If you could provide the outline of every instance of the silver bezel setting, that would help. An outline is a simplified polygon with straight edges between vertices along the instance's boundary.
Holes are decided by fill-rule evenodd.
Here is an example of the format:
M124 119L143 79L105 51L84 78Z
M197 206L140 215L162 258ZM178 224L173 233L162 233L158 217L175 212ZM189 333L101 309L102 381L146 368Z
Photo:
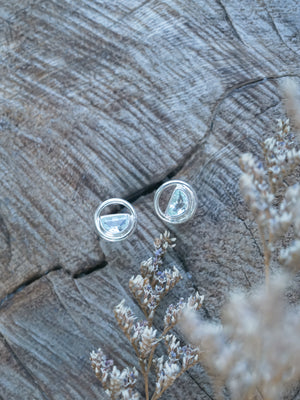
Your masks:
M105 201L99 205L95 212L94 217L94 221L97 233L102 238L108 241L114 242L115 241L120 241L125 239L129 237L134 231L136 227L137 223L137 216L135 211L133 207L130 203L123 199L116 198L112 198ZM101 221L101 217L104 209L112 205L122 205L129 210L129 223L127 227L123 231L115 233L110 233L106 230L104 228ZM119 215L117 214L108 214L111 215Z
M197 202L197 197L196 193L192 187L187 183L183 181L179 180L172 180L162 184L159 188L155 193L154 200L154 207L157 214L163 221L173 224L180 224L185 222L192 218L196 211L198 200ZM174 186L174 188L165 211L167 210L170 201L175 190L178 189L184 193L187 197L188 201L188 207L186 211L182 214L177 216L170 216L166 215L166 213L162 211L160 204L160 200L163 193L166 189L171 187Z

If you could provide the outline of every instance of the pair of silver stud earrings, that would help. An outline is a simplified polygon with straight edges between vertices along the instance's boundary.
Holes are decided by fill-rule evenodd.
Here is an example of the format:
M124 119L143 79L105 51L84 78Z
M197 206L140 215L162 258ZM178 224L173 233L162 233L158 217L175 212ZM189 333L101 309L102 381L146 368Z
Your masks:
M197 205L197 197L193 188L186 182L179 180L172 180L161 185L154 195L154 207L157 214L162 220L168 223L175 224L183 223L190 219L195 213ZM120 241L129 237L135 230L137 223L137 217L135 209L130 203L123 199L115 198L111 198L100 204L95 213L94 220L97 232L101 238L110 241ZM113 214L105 214L105 209L113 205L123 206L128 212ZM163 212L162 205L163 201L167 199L167 204Z

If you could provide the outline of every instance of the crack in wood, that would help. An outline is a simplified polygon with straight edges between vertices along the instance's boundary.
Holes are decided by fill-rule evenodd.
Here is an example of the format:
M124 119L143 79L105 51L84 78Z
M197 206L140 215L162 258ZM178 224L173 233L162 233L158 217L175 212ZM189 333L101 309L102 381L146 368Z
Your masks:
M269 80L273 80L285 78L289 77L292 78L300 78L299 74L283 74L283 75L264 77L250 80L245 82L241 82L228 89L218 101L213 109L211 118L209 123L208 128L202 139L198 142L180 164L169 173L166 178L170 179L182 171L186 166L187 162L192 163L194 158L198 152L202 145L204 145L211 134L213 132L215 120L222 103L231 95L236 92L248 87L255 86L258 84L263 83ZM162 180L160 183L156 184L158 188L161 182L162 183L166 180ZM273 104L270 108L275 107ZM215 157L212 154L211 158Z
M105 260L99 264L94 265L90 267L80 271L71 276L69 272L61 266L56 266L54 267L42 274L36 275L33 277L29 279L12 292L8 294L2 299L0 301L0 309L10 300L18 293L20 292L35 282L51 273L52 272L59 271L63 270L66 274L70 275L73 279L79 279L101 269L105 268L107 264L108 264L106 260Z
M83 269L73 275L73 279L79 279L104 268L108 265L108 262L105 260L99 264Z
M142 197L151 194L155 191L164 183L169 180L173 179L186 165L186 164L191 158L198 150L203 142L202 143L202 139L201 142L197 143L193 148L184 158L180 164L178 165L172 170L166 174L164 178L163 178L159 181L151 184L144 188L131 194L125 198L128 202L133 203L140 199Z
M269 18L272 26L277 35L283 44L284 45L291 51L298 56L298 53L293 49L289 46L283 38L277 26L271 13L270 13L268 8L263 0L262 0L264 7Z
M12 299L15 295L23 290L38 280L44 277L50 273L51 272L63 270L65 269L61 266L56 266L42 274L39 274L35 275L26 281L21 285L17 287L14 291L8 294L3 298L0 301L0 309L4 307L7 302Z
M238 217L238 219L240 219L243 223L245 227L250 234L251 238L252 238L255 245L261 257L264 258L264 255L261 249L261 248L257 242L252 231L244 220Z
M282 101L277 101L279 102L276 102L263 110L255 114L254 115L255 119L256 118L261 115L273 108L277 107L281 102Z
M200 390L204 392L207 397L212 400L216 400L212 397L211 397L209 393L207 393L207 391L201 387L199 383L196 380L191 374L191 371L189 370L185 371L187 372L187 374L194 382L199 388Z
M228 12L227 11L226 7L224 5L221 0L216 0L219 5L222 9L225 15L225 19L231 28L234 35L242 44L246 46L246 45L242 39L234 25L232 20Z
M156 190L165 182L169 175L168 175L158 182L153 183L147 186L143 189L141 189L133 193L126 197L126 201L133 203L140 199L140 198L153 193Z
M6 269L7 270L12 257L11 244L11 239L9 230L5 222L4 218L0 215L0 233L4 236L5 246L6 247L4 251L2 249L1 253L3 254L3 252L5 253L5 257L3 257L1 256L2 259L4 258L5 262L2 261L2 264Z
M215 107L213 109L211 119L209 124L209 128L205 136L205 138L207 138L213 130L215 120L221 105L226 99L234 93L238 91L242 90L248 87L254 87L259 84L266 82L270 80L275 80L289 77L291 78L296 77L300 78L299 74L281 74L283 75L264 77L249 80L245 82L241 82L228 89L221 97L216 103Z

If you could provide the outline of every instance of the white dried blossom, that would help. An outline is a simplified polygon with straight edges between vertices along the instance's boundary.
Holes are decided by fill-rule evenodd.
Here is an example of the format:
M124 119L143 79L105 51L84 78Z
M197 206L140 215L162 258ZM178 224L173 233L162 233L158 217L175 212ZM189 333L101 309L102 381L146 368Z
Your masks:
M282 185L283 179L291 173L300 162L300 151L295 148L294 136L290 132L289 120L283 121L278 119L278 126L279 130L274 137L266 139L263 144L264 155L265 157L266 169L268 174L270 186L273 193Z
M170 291L182 278L181 274L180 274L178 269L174 266L173 265L173 269L167 269L163 271L157 271L155 274L153 278L153 283L155 286L156 292L161 293L160 298L160 299Z
M165 362L163 356L154 361L156 369L156 385L154 394L152 398L153 399L159 398L160 394L165 391L168 387L172 385L180 371L180 367L177 362L173 362L168 358Z
M291 225L293 225L295 229L296 235L298 231L300 234L300 185L297 184L288 188L281 203L278 208L271 206L268 210L268 221L266 225L267 226L270 237L268 238L274 242L285 234Z
M273 243L274 243L285 234L291 225L292 221L292 214L284 210L278 209L274 207L269 209L269 217L265 226L268 230L265 232L265 236L269 241L269 245L270 249L273 249Z
M140 275L135 276L137 277L132 277L129 282L129 287L134 297L138 302L140 306L145 314L147 318L153 319L155 311L160 301L161 295L159 288L152 287L151 283L152 283L148 277L144 278Z
M300 184L296 184L294 185L289 187L285 195L286 208L291 215L292 215L292 219L295 233L296 237L300 237Z
M142 358L146 358L149 354L154 346L158 343L159 339L157 337L157 330L156 330L151 327L146 326L141 333L139 342L140 354Z
M142 261L140 268L141 274L144 278L147 277L152 280L154 273L158 272L158 267L162 264L162 260L168 248L173 248L176 244L175 245L176 238L170 238L170 231L165 231L163 235L162 233L159 238L154 240L155 248L154 256L145 261Z
M241 176L240 181L241 191L249 205L252 212L255 217L263 227L267 224L269 217L269 209L272 208L272 204L275 196L269 192L266 177L266 173L261 163L255 161L252 155L247 153L241 156L240 163L243 173Z
M181 362L181 369L186 370L194 365L199 362L200 348L198 347L193 347L189 345L180 346L180 342L174 334L166 335L165 340L167 348L168 354L168 358L174 363L180 360Z
M147 328L148 326L148 321L138 321L133 327L132 341L133 340L139 339L142 334L146 326Z
M176 238L173 237L172 239L170 236L170 232L166 230L163 234L160 235L160 239L164 244L162 245L166 248L168 247L165 245L165 241L169 246L174 247L175 247Z
M123 299L114 309L114 311L115 317L120 327L123 331L127 337L130 336L136 317L130 308L130 307L123 305L125 304L125 300Z
M121 396L123 400L128 399L139 399L138 393L134 392L133 389L135 386L138 373L134 367L132 370L126 368L121 371L115 366L113 360L108 359L100 347L97 352L93 351L90 355L91 365L94 370L97 377L101 382L108 396L109 396L113 399L117 399Z
M184 310L193 310L195 311L200 309L202 305L204 300L204 296L202 296L197 292L196 291L195 295L191 295L186 302L185 302L183 298L182 297L176 305L170 304L167 309L165 314L164 321L164 330L167 331L171 328L177 324Z
M158 267L153 264L153 260L152 257L147 260L141 262L140 268L142 277L145 278L147 277L150 278L153 276L154 272L156 272L157 268Z
M154 253L153 261L154 265L161 265L162 263L162 259L164 256L166 252L169 247L171 248L175 247L175 243L176 239L170 237L170 232L165 230L164 234L161 234L159 239L155 239L154 243L156 249Z
M199 294L199 292L194 293L196 294L190 296L187 301L187 308L193 310L199 310L202 305L204 300L204 296Z
M138 276L132 276L132 277L129 281L129 287L132 291L134 290L136 296L140 297L143 293L143 288L145 284L149 284L149 278L144 278L140 275L136 275Z
M300 240L298 239L297 239L287 248L281 250L280 255L280 262L291 271L298 272L300 269Z
M178 364L169 362L170 361L166 361L164 364L164 368L162 370L163 373L166 378L172 380L172 381L175 380L177 375L180 370L180 368ZM169 384L166 385L167 382L166 381L165 386L169 386Z
M134 276L130 279L129 283L129 287L133 295L138 302L140 306L149 320L153 319L155 311L159 304L161 300L179 281L182 277L177 269L174 265L173 270L169 269L163 271L157 270L149 278L149 275L144 277L141 275Z

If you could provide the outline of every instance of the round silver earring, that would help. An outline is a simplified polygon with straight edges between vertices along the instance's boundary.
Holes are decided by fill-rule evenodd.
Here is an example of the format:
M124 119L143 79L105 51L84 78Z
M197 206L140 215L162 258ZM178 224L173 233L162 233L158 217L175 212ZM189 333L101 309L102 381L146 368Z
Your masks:
M94 216L94 220L96 229L99 236L106 240L111 241L120 241L125 239L129 237L134 231L136 227L137 222L137 218L136 213L132 205L125 200L117 198L112 198L105 201L99 205L95 212ZM128 211L128 212L113 214L104 214L104 209L112 205L120 205L125 207Z
M195 213L197 206L197 196L194 190L190 185L183 181L179 180L172 180L165 183L159 187L155 194L154 200L154 204L155 210L157 214L160 218L166 222L174 224L179 224L185 222L191 218ZM161 199L164 192L170 192L169 199L166 207L164 211L162 210L161 205Z

